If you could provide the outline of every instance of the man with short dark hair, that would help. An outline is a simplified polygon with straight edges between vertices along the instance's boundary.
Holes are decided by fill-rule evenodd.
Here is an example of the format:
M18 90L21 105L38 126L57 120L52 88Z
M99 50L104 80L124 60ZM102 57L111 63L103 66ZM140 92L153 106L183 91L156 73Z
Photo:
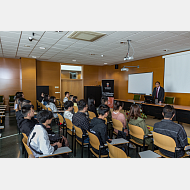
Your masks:
M69 96L69 92L66 91L65 94L65 98L63 100L64 104L67 100L68 101Z
M84 136L86 133L88 129L89 131L89 127L90 125L85 113L87 112L88 108L87 102L83 99L78 102L77 103L78 108L78 112L73 115L72 119L72 123L76 126L82 129ZM88 143L89 142L89 138L87 138L89 137L85 138L84 143ZM81 140L83 139L78 139Z
M175 109L172 107L174 106L166 105L163 110L162 114L164 117L164 118L161 122L155 123L153 130L153 131L170 137L174 139L176 143L176 147L180 148L184 148L188 143L187 139L187 135L183 127L179 124L174 123L172 120L175 115ZM174 157L174 153L160 148L160 152L169 157ZM185 153L185 151L183 150L178 150L177 153L177 157L182 157Z
M103 96L101 99L101 104L108 105L108 97ZM108 122L112 121L112 115L110 109L107 117L107 122L110 123ZM112 126L108 126L110 130L111 127Z
M69 96L69 100L73 102L73 97L75 96L71 95Z
M64 118L66 118L70 120L72 123L73 112L72 114L73 108L73 102L71 101L66 101L64 105L65 110L64 113Z
M38 122L36 119L32 119L34 116L34 108L33 110L34 106L32 105L24 105L24 107L23 105L21 109L22 115L25 117L21 119L20 119L18 124L20 129L21 134L22 133L23 133L27 134L25 135L28 136L30 132L33 128Z
M101 147L102 146L107 143L106 142L106 141L111 142L111 138L110 140L107 134L107 125L106 127L105 122L104 117L105 119L108 115L110 109L107 105L101 104L103 105L100 105L98 109L99 115L99 116L92 119L90 125L90 132L94 133L98 138L100 142ZM108 150L107 152L106 148L102 148L104 149L101 149L101 154L107 155L108 154ZM93 149L97 154L99 153L98 150L97 150L93 148Z
M155 102L157 103L161 103L164 102L164 87L163 89L160 85L160 83L158 80L155 84L155 87L152 94L152 97L155 98Z
M37 118L39 122L39 124L36 124L31 132L28 137L28 140L27 144L31 149L35 157L39 157L39 155L43 155L48 154L46 155L53 154L53 152L62 146L63 145L59 142L53 143L55 144L50 144L50 142L48 134L46 129L47 125L48 125L52 122L53 114L48 114L51 113L47 110L43 110L38 113Z

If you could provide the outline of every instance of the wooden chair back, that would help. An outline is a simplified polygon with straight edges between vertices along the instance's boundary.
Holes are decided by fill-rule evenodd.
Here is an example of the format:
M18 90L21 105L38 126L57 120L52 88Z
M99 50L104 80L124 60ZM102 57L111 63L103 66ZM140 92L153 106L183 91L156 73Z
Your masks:
M154 132L152 132L154 141L154 145L155 145L163 149L171 152L175 152L175 150L176 144L174 139L168 136L164 135Z
M60 106L63 107L64 107L64 104L61 100L60 102Z
M28 154L28 158L29 157L34 154L32 152L31 150L28 146L27 143L27 139L25 138L23 138L22 141Z
M52 112L51 108L48 107L47 110Z
M89 142L91 146L98 150L99 150L100 143L98 137L94 134L88 131L87 131L89 138Z
M113 119L112 117L113 127L113 128L119 130L119 131L123 131L123 124L121 123L122 122L116 119Z
M82 139L82 137L83 133L81 128L77 127L74 125L75 132L76 136L77 136Z
M125 152L117 147L114 146L107 142L109 151L109 157L112 158L128 158L128 157Z
M78 107L77 106L73 106L75 114L76 113L78 112Z
M133 136L134 137L138 138L142 140L144 139L144 133L143 129L139 127L134 125L128 124L129 128L129 134Z
M28 139L28 138L25 133L22 133L24 139L25 138L27 141Z
M105 125L107 125L107 118L104 118L105 122Z
M57 114L59 119L59 122L63 124L64 122L64 121L63 117L59 114Z
M90 111L88 111L89 115L89 117L91 120L95 117L96 117L95 113Z
M73 125L71 121L69 119L65 118L66 124L68 129L69 128L71 130L73 130Z

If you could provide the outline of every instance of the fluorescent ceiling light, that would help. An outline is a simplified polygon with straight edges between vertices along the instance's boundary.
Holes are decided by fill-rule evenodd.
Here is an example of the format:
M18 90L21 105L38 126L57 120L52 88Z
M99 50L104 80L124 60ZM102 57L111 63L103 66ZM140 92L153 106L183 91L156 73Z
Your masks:
M36 56L32 56L32 58L36 58Z
M40 49L47 49L44 47L40 47Z
M76 62L76 60L71 60L74 62Z
M61 65L61 70L65 70L74 71L82 71L82 67L80 66L75 66L65 65Z

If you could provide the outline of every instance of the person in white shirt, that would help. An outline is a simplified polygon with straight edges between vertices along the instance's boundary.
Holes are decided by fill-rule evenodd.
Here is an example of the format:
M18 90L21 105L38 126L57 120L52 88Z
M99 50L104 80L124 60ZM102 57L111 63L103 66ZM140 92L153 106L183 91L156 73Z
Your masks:
M70 120L72 123L73 112L72 114L73 106L73 102L71 101L66 101L64 105L65 110L64 113L64 118L66 118Z
M52 110L54 118L58 118L58 117L57 113L53 113L58 111L56 105L55 104L56 98L53 96L51 96L49 100L47 106L46 104L47 109L48 107Z
M69 96L69 92L65 92L65 98L63 100L64 104L67 100L68 101Z
M51 144L50 143L49 137L46 129L46 125L48 125L51 123L53 114L49 114L49 111L47 110L43 110L38 113L37 118L39 122L39 124L36 124L31 132L28 137L27 145L29 146L35 157L39 157L41 155L48 155L53 154L54 151L58 148L62 147L62 143L58 142Z

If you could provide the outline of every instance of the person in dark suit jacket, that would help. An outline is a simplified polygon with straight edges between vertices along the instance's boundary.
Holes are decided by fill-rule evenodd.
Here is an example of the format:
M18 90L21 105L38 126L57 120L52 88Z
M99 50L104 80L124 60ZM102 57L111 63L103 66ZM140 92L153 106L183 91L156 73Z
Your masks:
M163 103L164 101L164 87L163 89L160 85L160 82L157 81L155 84L156 87L154 89L152 95L153 98L158 99L158 103Z

